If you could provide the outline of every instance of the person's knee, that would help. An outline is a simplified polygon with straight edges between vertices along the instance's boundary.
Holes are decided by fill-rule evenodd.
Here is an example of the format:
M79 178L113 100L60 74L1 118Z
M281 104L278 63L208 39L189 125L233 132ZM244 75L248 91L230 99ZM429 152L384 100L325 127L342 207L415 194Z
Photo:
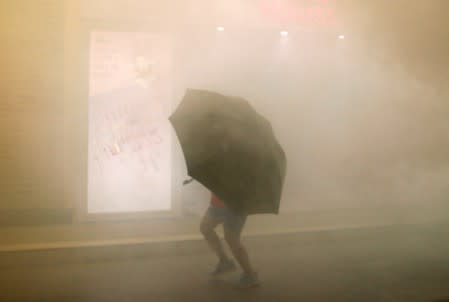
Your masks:
M208 223L202 222L200 225L200 231L203 235L203 236L207 237L212 231L213 233L213 228Z
M224 237L225 240L232 250L233 249L237 249L241 248L241 245L239 236L231 232L225 232Z

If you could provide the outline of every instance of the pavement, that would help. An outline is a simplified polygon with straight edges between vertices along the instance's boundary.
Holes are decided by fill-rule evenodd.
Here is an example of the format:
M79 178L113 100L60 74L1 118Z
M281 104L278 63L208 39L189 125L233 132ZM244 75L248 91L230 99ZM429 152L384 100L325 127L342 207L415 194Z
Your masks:
M169 242L202 239L198 229L203 210L194 215L165 217L143 217L139 219L131 219L76 221L70 224L37 225L0 227L0 252L54 249L55 248L68 248L139 244L158 242ZM346 209L311 210L295 211L286 210L278 215L255 215L250 217L245 226L245 234L250 236L263 235L269 235L327 230L332 230L373 227L403 224L449 223L448 207L434 207L427 205L419 207L406 206L398 207L366 207Z
M167 242L151 242L135 244L4 252L0 252L0 302L15 301L158 301L265 301L269 302L308 301L356 301L360 302L403 301L441 302L449 300L449 224L424 224L309 231L297 233L245 236L244 240L253 262L261 277L262 285L258 288L243 291L234 289L233 284L239 277L237 273L218 279L209 279L208 273L214 266L216 261L204 242L196 239Z

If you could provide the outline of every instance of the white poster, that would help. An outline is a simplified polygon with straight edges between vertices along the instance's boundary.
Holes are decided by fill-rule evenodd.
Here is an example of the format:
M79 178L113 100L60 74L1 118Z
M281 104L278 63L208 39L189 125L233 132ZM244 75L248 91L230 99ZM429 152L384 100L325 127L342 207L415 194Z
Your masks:
M169 210L171 206L171 163L170 126L168 118L170 112L171 86L172 79L171 72L172 49L170 38L165 35L140 33L108 32L92 32L90 41L89 96L88 181L88 213L113 213Z

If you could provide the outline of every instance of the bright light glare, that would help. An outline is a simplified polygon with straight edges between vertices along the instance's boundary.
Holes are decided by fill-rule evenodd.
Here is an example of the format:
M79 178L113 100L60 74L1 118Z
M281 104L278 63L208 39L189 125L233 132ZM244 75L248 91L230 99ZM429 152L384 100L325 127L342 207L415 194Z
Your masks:
M217 29L217 31L224 31L224 27L222 26L218 26Z
M282 31L281 30L280 35L284 37L288 36L288 31Z
M340 35L337 37L341 40L345 39L345 36L344 35Z

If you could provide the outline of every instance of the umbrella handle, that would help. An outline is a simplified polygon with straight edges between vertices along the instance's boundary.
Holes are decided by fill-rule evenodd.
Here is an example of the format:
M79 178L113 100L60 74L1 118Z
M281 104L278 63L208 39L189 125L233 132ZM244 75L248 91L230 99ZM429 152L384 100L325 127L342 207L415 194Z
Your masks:
M187 180L185 180L183 181L183 185L186 185L190 183L195 179L191 178Z

